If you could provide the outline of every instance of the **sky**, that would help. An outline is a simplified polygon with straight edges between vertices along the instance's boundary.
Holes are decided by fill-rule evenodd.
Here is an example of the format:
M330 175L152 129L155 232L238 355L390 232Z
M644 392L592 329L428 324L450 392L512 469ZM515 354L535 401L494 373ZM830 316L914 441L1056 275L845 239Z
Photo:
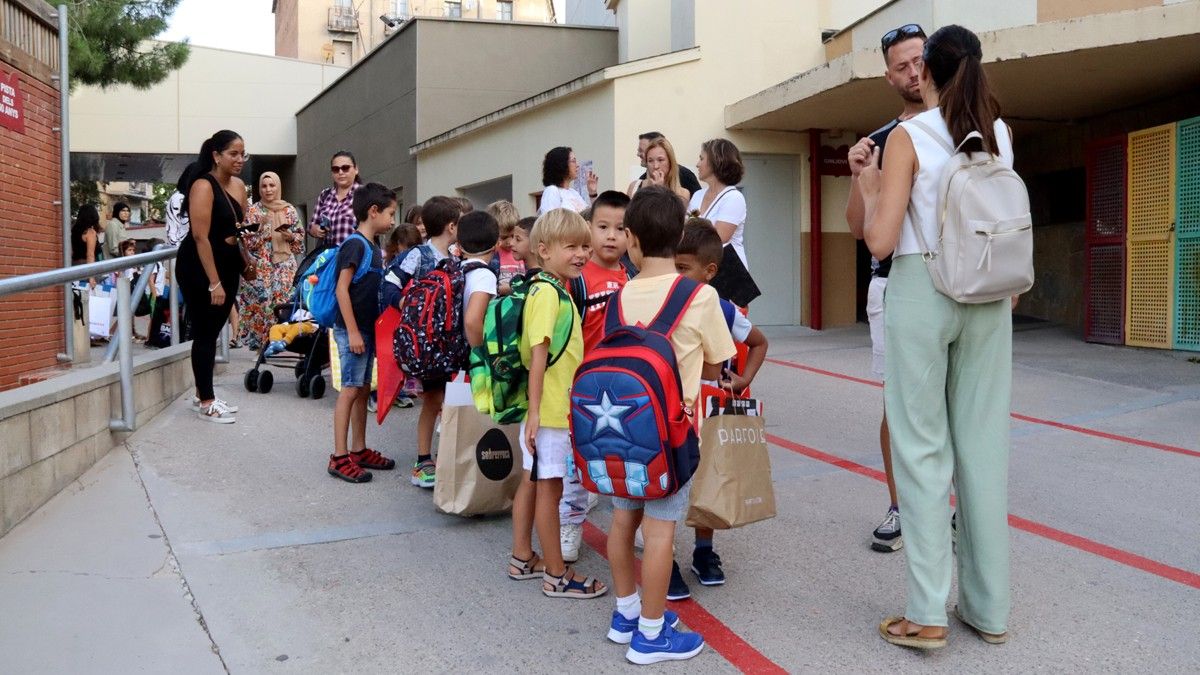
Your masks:
M177 41L188 37L194 45L265 54L274 54L274 16L271 10L272 0L183 0L170 20L169 29L157 37L162 40Z

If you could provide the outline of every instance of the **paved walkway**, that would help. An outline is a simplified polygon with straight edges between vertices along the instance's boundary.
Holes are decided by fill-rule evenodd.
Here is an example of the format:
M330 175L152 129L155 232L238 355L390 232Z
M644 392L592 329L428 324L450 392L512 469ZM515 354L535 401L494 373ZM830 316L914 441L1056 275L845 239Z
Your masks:
M502 573L510 536L506 518L463 519L435 513L428 493L411 486L402 472L378 473L374 483L353 487L324 475L333 400L297 399L285 370L269 395L248 394L239 387L250 354L241 349L221 381L222 393L242 406L238 424L222 428L195 420L184 397L0 542L0 672L330 673L405 672L606 672L626 670L621 649L602 638L612 603L543 599L535 582L511 582ZM1200 554L1194 530L1200 495L1200 367L1180 354L1086 345L1056 328L1021 330L1016 339L1012 469L1013 641L988 647L953 620L949 648L929 655L890 647L874 633L880 618L903 609L904 555L870 552L869 535L886 508L876 436L882 393L868 376L869 348L865 327L772 340L771 359L755 386L767 405L779 517L716 537L730 582L712 590L693 583L694 600L675 604L687 625L706 634L710 649L678 671L922 672L1200 672L1200 645L1193 626L1200 613ZM373 446L410 459L416 413L395 410L386 427L368 432ZM604 504L593 513L585 540L601 550L610 512ZM581 570L609 578L603 557L585 547ZM690 550L690 534L681 534L680 552Z

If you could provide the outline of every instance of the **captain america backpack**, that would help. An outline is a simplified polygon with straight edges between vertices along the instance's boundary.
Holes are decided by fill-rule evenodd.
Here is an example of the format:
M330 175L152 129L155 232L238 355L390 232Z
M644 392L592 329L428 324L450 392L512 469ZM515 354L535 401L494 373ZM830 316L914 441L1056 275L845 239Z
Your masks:
M680 276L671 288L660 312L648 326L629 325L622 319L620 290L606 308L604 337L578 367L571 392L569 420L574 449L574 462L584 488L591 492L630 499L647 500L660 499L673 494L689 481L699 463L699 448L691 410L685 406L675 353L669 338L702 285Z

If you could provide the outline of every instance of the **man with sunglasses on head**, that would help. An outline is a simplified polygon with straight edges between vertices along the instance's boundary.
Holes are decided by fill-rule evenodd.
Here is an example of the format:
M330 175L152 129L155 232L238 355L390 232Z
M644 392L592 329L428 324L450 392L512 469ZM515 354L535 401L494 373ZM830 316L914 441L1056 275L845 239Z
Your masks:
M898 117L858 142L849 150L848 159L851 171L851 189L845 215L852 234L861 241L864 235L865 206L858 182L859 173L871 162L873 150L878 147L881 167L884 148L888 136L900 123L926 110L919 86L923 63L922 57L927 35L918 24L907 24L883 34L881 45L886 67L885 78L903 101L903 110ZM872 277L868 291L867 310L872 341L872 372L877 378L883 379L885 358L884 296L892 260L890 256L882 261L872 258ZM881 552L894 552L903 547L899 508L892 465L886 412L880 424L880 443L891 504L883 522L874 530L871 549Z

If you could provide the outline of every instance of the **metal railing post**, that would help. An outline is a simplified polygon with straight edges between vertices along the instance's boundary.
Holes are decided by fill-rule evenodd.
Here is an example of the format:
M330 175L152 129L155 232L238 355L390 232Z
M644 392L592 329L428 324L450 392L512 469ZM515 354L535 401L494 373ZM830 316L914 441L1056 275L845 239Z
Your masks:
M63 241L63 267L70 267L72 263L71 236L72 224L70 198L70 188L69 81L69 45L67 5L60 3L57 8L59 51L60 128L61 198ZM72 283L68 282L63 286L64 294L64 353L59 357L61 361L70 362L75 360L74 336L74 303Z
M131 296L129 280L120 274L117 281L118 329L120 386L122 418L110 420L110 430L130 432L135 431L136 421L132 345L132 315Z
M176 259L172 258L168 263L169 275L168 279L170 291L169 305L170 309L171 345L173 346L180 343L182 334L179 295L180 291L176 282Z

